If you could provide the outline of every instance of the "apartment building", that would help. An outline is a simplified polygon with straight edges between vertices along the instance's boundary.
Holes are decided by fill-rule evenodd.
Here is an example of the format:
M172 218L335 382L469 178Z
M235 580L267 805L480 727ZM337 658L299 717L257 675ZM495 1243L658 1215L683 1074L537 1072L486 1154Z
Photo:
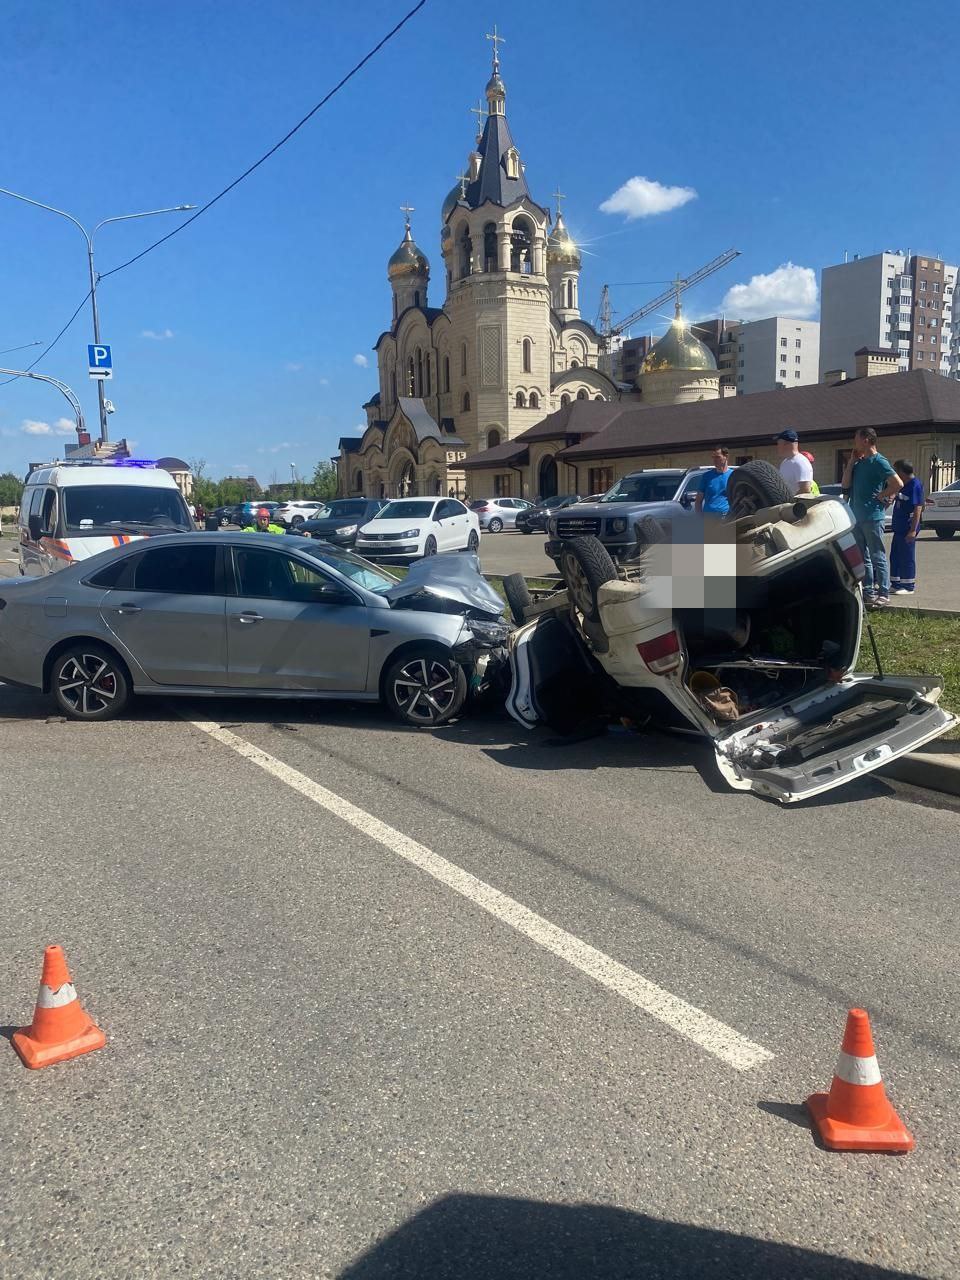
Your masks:
M849 377L855 376L855 351L863 347L896 351L900 370L924 369L946 375L951 372L951 359L957 348L953 340L953 299L958 267L939 258L901 252L888 251L862 258L858 254L850 261L821 270L820 368L822 376L844 370Z
M721 320L702 321L693 327L696 334L715 355L720 373L721 388L730 387L743 394L816 384L819 380L820 327L817 322L777 316L750 322L725 323Z

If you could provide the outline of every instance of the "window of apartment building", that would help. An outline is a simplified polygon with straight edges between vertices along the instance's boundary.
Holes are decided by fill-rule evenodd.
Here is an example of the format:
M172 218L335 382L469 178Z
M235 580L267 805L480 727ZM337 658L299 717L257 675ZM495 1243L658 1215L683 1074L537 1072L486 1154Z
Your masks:
M744 347L742 344L738 345L738 352L741 353L744 351Z
M783 337L780 340L780 345L785 348L788 344L787 338Z
M801 371L799 370L795 370L795 379L800 379L801 375Z
M921 280L919 286L920 292L926 292L927 288L927 280Z
M787 358L786 354L782 354L781 353L780 358L781 363L785 363L787 362Z
M940 282L936 281L933 284L933 293L939 294L941 290L940 287Z
M916 351L916 359L921 362L924 358L924 351Z
M795 364L800 364L801 362L801 356L796 354L795 359Z
M737 383L742 383L744 380L744 375L740 374L737 378Z
M599 467L601 468L589 468L588 473L588 485L590 493L602 493L613 487L613 473L612 468Z
M746 362L742 359L738 361L738 366L739 368L743 368Z
M918 332L917 337L917 341L922 343L923 339L923 333L919 332Z
M797 349L801 348L802 343L802 339L795 339L795 346Z

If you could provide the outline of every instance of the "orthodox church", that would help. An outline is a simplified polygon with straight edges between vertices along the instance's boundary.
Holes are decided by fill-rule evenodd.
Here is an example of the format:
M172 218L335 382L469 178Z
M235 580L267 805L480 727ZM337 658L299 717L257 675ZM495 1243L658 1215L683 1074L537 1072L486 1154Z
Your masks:
M440 238L444 298L442 306L430 306L431 263L414 238L407 206L404 238L386 266L392 297L391 325L376 342L379 389L364 408L368 424L362 437L342 438L337 460L340 494L377 497L466 493L464 459L513 439L552 412L576 400L612 400L623 391L600 367L601 342L595 328L581 318L579 304L580 254L558 209L555 217L530 194L524 164L507 122L498 46L502 39L493 33L493 71L485 90L486 108L478 111L478 135L461 178L442 204Z

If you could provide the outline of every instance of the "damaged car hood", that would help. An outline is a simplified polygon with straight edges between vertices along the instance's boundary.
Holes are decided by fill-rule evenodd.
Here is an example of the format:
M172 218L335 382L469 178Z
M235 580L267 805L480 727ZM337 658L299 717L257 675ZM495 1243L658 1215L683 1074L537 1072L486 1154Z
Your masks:
M472 553L450 552L424 558L413 562L404 580L383 593L392 606L419 596L427 595L485 613L492 618L501 617L505 607L501 599L481 574L478 556Z

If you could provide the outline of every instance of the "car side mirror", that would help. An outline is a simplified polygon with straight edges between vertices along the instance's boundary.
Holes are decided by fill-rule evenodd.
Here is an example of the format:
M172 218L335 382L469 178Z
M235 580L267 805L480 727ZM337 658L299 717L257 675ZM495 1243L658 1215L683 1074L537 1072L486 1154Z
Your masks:
M28 527L31 540L38 543L42 535L41 517L37 514L31 514L28 518Z
M342 587L334 583L326 583L313 589L311 596L312 603L319 603L335 605L343 605L355 603L352 594Z
M686 509L691 509L695 504L695 496L693 492L688 492L683 494L680 500L680 504Z

